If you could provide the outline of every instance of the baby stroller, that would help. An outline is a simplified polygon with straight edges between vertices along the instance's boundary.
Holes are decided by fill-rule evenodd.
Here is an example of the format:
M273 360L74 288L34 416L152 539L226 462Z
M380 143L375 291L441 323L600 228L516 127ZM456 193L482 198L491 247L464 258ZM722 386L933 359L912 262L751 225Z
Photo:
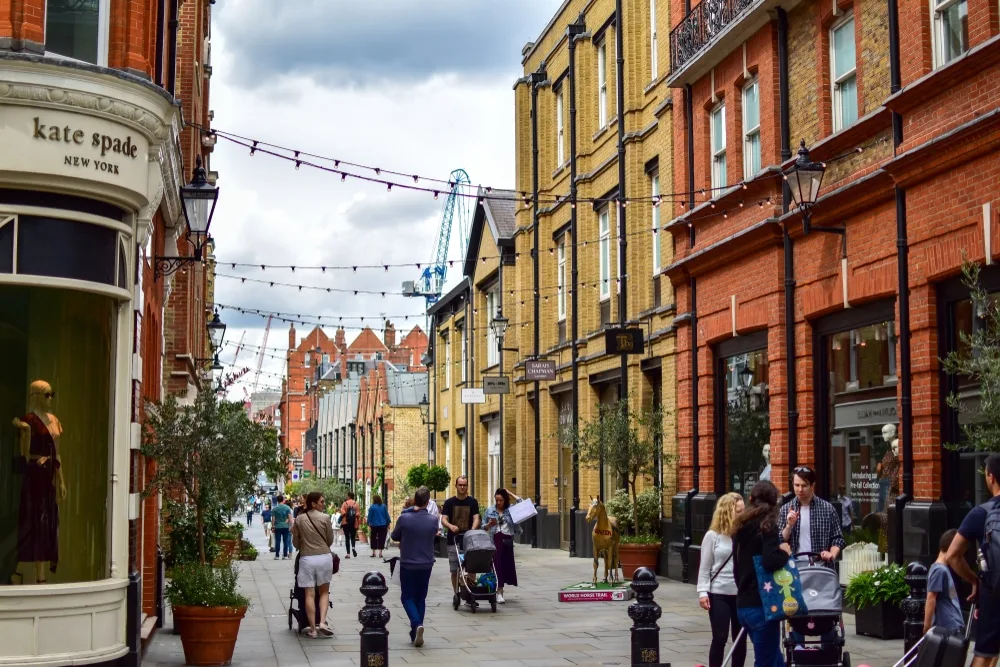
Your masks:
M302 633L309 625L305 607L305 589L299 586L297 580L299 569L301 554L296 554L294 561L294 585L290 592L290 603L288 613L288 627L291 631L293 624L293 619L297 625L298 633ZM315 606L315 618L318 624L320 617L320 607L319 596L317 595L314 602ZM333 606L332 601L328 603L330 610Z
M809 558L808 564L803 563L799 568L803 595L808 611L808 615L791 618L782 624L782 644L785 648L786 664L790 667L808 666L813 667L850 667L850 655L845 650L845 635L842 614L843 610L841 590L837 571L823 563L819 553L796 553L795 558L805 556ZM804 639L790 637L789 629L802 635Z
M497 610L497 578L493 563L493 558L496 550L492 540L486 531L478 530L471 530L464 533L464 538L456 540L459 565L458 577L459 597L453 603L453 608L457 611L462 601L467 602L470 606L472 613L477 612L478 600L488 601L494 614Z

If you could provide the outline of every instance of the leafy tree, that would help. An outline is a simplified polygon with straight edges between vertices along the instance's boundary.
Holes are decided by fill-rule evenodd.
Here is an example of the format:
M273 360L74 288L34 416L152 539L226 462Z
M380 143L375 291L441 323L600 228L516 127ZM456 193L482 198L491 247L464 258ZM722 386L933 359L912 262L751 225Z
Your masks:
M429 467L427 464L422 463L411 467L407 473L406 480L408 485L414 489L424 485L426 480Z
M958 392L952 392L946 399L949 406L965 416L961 421L961 430L965 442L947 444L953 449L993 452L1000 451L1000 303L985 290L980 281L981 266L964 260L962 268L963 282L970 290L974 314L982 325L974 328L973 332L960 332L959 349L951 352L941 361L945 372L958 377L962 386L978 386L978 396L963 396Z
M206 525L221 506L231 506L236 498L244 497L254 489L259 471L276 467L281 459L275 429L250 420L241 404L219 400L213 391L203 391L198 394L192 406L182 406L174 395L148 405L142 448L143 455L156 461L157 467L147 492L163 491L174 496L189 511L193 512L199 559L203 565L210 562L206 548Z
M601 405L598 416L582 425L576 432L571 429L564 430L564 437L568 438L576 452L581 467L598 470L602 462L605 468L624 480L631 499L631 527L633 531L642 526L638 514L637 496L640 482L648 479L656 472L658 455L663 441L663 411L659 407L645 408L638 412L632 411L627 402L620 400L614 404Z
M451 479L450 474L447 469L442 465L436 465L428 468L427 472L424 478L424 484L430 490L434 492L442 492L448 490Z
M310 478L290 483L285 486L285 495L292 497L306 495L314 491L319 491L326 498L328 510L334 510L340 507L347 497L348 486L332 478Z

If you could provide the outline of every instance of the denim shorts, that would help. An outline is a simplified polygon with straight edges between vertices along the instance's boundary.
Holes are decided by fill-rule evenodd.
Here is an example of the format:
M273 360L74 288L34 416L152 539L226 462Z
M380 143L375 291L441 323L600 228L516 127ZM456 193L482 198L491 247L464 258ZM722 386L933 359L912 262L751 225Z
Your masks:
M974 654L979 657L992 658L1000 654L1000 622L996 621L1000 613L1000 598L993 597L987 592L980 588L978 599L978 617L976 627Z

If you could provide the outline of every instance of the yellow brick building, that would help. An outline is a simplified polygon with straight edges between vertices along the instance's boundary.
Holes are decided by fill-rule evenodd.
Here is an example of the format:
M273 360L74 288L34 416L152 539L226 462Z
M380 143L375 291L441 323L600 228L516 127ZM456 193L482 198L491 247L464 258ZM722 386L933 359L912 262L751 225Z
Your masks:
M464 282L432 308L436 367L434 393L436 454L454 473L465 465L472 474L474 492L484 504L498 481L523 497L539 497L540 516L536 546L569 549L574 498L572 450L560 444L559 430L572 424L573 320L576 316L577 387L579 425L597 416L600 404L617 401L621 386L621 357L605 354L604 330L619 323L620 277L626 278L627 326L642 328L646 353L628 357L628 397L633 408L661 404L666 414L664 453L674 453L674 301L670 282L658 274L673 260L670 236L658 230L669 221L669 206L654 206L654 197L672 189L672 94L665 81L669 69L666 36L670 25L667 2L626 2L623 11L625 189L628 205L618 204L619 166L615 0L567 0L538 37L523 48L523 76L514 86L516 133L516 193L480 192L484 202L477 208L480 236L474 226ZM512 393L504 399L503 474L499 475L496 443L500 438L497 396L486 396L486 404L462 405L454 376L450 385L442 376L448 364L465 359L468 371L463 387L480 387L482 376L498 374L497 358L488 357L494 343L487 326L501 300L509 324L503 368L512 380ZM538 357L556 361L557 379L540 383L537 398L534 383L524 380L524 362L535 355L535 326L539 336ZM581 468L577 495L585 511L588 497L602 492L601 474ZM664 470L663 507L669 516L671 497L676 491L672 470ZM577 206L570 201L570 182L573 169L571 139L575 117ZM536 214L538 219L538 314L536 318L533 256ZM618 219L625 214L626 266L619 267ZM501 207L515 217L510 234L495 222ZM570 71L570 24L575 24L575 67ZM535 463L535 406L539 412L539 466ZM589 540L578 534L577 555L589 556ZM604 495L611 496L618 482L605 474ZM575 209L578 238L573 242L571 220ZM537 211L532 193L536 176L539 190ZM536 109L537 135L532 132L532 108ZM504 255L502 291L500 287L500 254ZM569 92L575 86L575 109ZM572 275L574 252L578 273ZM573 309L574 284L578 313Z

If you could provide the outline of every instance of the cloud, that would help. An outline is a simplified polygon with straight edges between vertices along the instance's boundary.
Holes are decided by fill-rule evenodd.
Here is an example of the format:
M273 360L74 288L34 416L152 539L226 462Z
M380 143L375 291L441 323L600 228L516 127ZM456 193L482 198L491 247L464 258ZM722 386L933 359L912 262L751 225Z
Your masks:
M261 87L286 74L305 74L333 86L366 86L389 82L424 80L436 74L455 73L470 77L486 76L518 68L523 44L536 38L560 4L557 0L291 0L229 0L216 6L214 17L218 29L229 36L236 59L235 79L249 87Z

